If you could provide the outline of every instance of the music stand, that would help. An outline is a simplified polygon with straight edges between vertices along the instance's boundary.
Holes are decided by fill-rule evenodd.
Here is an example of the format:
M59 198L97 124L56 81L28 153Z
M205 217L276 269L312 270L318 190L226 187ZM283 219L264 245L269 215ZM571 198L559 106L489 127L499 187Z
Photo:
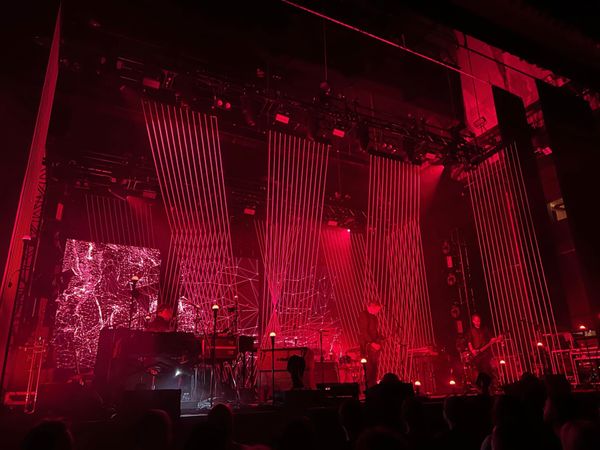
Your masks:
M272 390L272 404L275 405L275 341L276 333L274 332L270 332L269 336L270 336L271 344L272 362L271 360Z
M215 395L216 385L216 348L217 322L217 318L219 307L216 303L212 306L213 316L213 333L212 337L211 360L211 376L210 399L210 407L212 408Z

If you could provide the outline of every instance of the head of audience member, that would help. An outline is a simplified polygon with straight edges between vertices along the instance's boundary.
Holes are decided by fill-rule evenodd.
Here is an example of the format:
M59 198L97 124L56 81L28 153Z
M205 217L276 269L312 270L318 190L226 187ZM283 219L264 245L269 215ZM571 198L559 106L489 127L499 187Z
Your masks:
M357 450L403 450L408 448L406 443L401 435L386 428L380 427L376 427L367 430L361 434L357 442L356 447Z
M306 417L300 417L292 420L285 426L279 442L279 450L304 450L311 449L316 447L316 432L313 423Z
M30 430L25 437L22 446L22 450L72 450L74 447L72 436L66 424L61 421L53 421L49 420L40 423Z
M372 315L376 315L380 312L381 308L381 304L379 302L371 300L367 305L367 311Z
M217 404L212 408L207 417L207 423L229 440L233 439L234 417L233 413L227 405L223 404Z
M183 450L202 450L206 449L215 450L227 450L229 446L229 443L225 434L207 422L198 424L191 432L185 445Z
M521 421L522 415L522 405L518 398L511 395L503 395L496 398L492 413L493 422L495 426L505 426L509 427Z
M409 435L420 434L424 432L426 427L426 416L424 407L421 401L417 398L412 397L404 400L401 409L401 415L406 434Z
M380 382L380 384L387 385L396 384L400 383L400 380L398 376L394 373L389 372L385 374L384 375Z
M597 422L586 420L567 421L562 427L560 433L560 438L563 450L595 450L600 449L600 428Z
M344 430L347 440L353 442L357 439L364 426L364 418L362 406L359 400L351 399L343 402L340 407L338 412L339 416L340 424Z
M521 377L518 387L518 393L521 400L530 413L541 416L543 412L544 405L546 397L546 390L543 382L534 375L526 371Z
M465 398L458 396L452 396L445 399L443 409L444 418L450 430L457 429L463 429L468 427L468 410L466 400Z
M545 422L552 427L556 434L559 435L561 427L568 421L574 418L576 412L575 401L571 391L571 387L566 377L557 375L546 376L546 387L548 395L545 402L543 416Z
M154 409L146 412L142 415L134 426L133 431L133 444L134 448L142 450L169 450L172 446L172 423L170 417L164 410Z
M492 434L492 444L491 448L494 450L529 450L531 443L529 438L524 430L517 431L514 427L506 425L498 425L494 427Z

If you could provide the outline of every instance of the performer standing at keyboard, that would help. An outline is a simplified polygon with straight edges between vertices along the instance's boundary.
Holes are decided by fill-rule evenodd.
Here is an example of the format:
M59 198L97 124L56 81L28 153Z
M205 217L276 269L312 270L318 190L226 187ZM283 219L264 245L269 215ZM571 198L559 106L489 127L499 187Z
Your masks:
M366 371L366 382L369 387L373 386L377 383L378 367L382 344L382 338L379 332L378 315L381 309L381 305L372 299L368 304L366 309L361 314L359 318L359 337L361 353L362 357L367 358Z

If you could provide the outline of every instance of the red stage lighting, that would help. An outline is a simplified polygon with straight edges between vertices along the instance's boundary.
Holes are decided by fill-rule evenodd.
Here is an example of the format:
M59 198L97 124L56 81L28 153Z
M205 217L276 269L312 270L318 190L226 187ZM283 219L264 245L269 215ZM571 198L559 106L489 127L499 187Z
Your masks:
M61 221L63 216L64 206L65 205L61 202L60 201L57 205L56 214L55 213L55 218L57 221Z
M157 90L160 89L161 84L159 80L148 77L144 77L142 80L142 86Z
M279 113L277 113L275 117L275 119L276 121L287 125L289 123L290 119L289 117L283 114Z
M451 386L455 386L456 385L456 381L452 379L452 380L449 381L449 383Z
M582 324L578 326L579 330L586 330L586 326Z
M340 138L344 138L345 136L345 131L341 129L337 128L334 128L333 131L332 135Z
M502 359L499 361L500 366L501 365L505 365L506 363L506 361Z
M338 224L338 222L334 220L328 220L327 225L329 226L336 227Z
M544 344L541 342L537 342L536 346L537 345L539 347L543 347Z
M251 208L245 208L243 212L244 212L245 216L246 215L254 216L256 212L255 209Z
M348 228L345 230L349 233L352 231L350 230L352 229Z

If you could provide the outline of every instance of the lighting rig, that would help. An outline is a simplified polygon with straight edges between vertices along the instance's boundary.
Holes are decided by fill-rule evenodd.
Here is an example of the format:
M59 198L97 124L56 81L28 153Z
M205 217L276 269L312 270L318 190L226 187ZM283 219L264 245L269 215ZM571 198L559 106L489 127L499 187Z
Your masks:
M221 122L226 129L228 122L235 131L262 136L271 128L284 130L288 133L326 142L345 151L347 157L364 161L368 152L396 158L418 165L428 162L442 164L449 161L448 156L465 162L480 154L482 150L470 136L430 124L422 117L408 116L400 120L388 120L370 109L339 95L335 95L329 90L325 102L319 89L310 101L302 100L281 90L263 87L265 81L261 78L246 83L227 78L223 75L195 70L176 72L165 69L146 72L144 62L118 57L116 66L117 72L122 82L142 91L144 95L184 107L205 111L212 110L214 114L223 115L228 119ZM257 74L266 75L257 68Z

